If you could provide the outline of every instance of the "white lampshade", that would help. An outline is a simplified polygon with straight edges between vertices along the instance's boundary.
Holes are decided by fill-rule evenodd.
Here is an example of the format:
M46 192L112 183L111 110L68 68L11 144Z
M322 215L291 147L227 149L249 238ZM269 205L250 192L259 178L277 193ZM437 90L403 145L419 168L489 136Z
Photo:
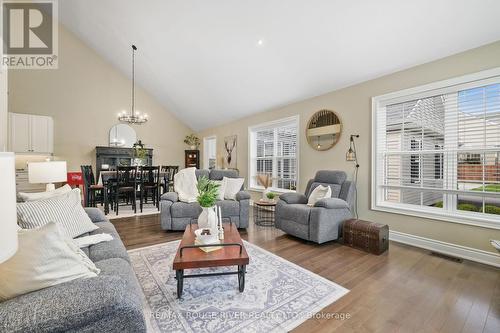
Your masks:
M17 250L18 245L17 232L16 195L15 170L15 158L13 153L0 152L0 210L2 217L0 220L0 263L4 262L12 256Z
M58 182L62 182L67 180L67 168L66 161L49 161L47 162L33 162L28 164L28 169L29 183L43 183L47 184L47 190L53 189L53 183Z

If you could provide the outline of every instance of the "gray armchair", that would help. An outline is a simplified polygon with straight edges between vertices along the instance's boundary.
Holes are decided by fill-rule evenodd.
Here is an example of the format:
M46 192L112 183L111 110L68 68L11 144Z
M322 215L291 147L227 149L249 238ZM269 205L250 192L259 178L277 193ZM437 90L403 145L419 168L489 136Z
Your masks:
M184 230L187 225L191 222L195 224L202 210L198 203L185 203L179 201L177 193L173 192L169 192L162 195L160 200L161 220L161 226L163 230ZM241 191L237 193L236 200L227 200L217 201L216 205L221 207L223 222L228 224L229 220L239 228L247 228L249 221L249 213L250 193L243 191L243 186ZM198 179L205 176L212 180L221 180L225 177L232 178L238 178L238 172L234 170L196 170L196 176Z
M354 216L355 186L351 181L347 181L346 173L342 171L318 171L314 179L309 180L306 188L305 195L297 193L286 193L281 195L276 207L276 219L275 224L277 228L284 231L289 234L303 239L320 243L338 239L341 235L341 231L342 223ZM319 185L330 186L332 193L332 197L319 200L313 207L307 205L308 199L312 191Z

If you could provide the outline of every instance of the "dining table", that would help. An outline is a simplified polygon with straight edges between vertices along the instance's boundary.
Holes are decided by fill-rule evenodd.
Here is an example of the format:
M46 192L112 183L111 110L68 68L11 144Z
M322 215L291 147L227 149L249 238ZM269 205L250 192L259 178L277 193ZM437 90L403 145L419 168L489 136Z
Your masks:
M102 185L104 188L104 206L105 214L109 214L109 201L107 193L110 185L116 178L116 170L104 170L102 171L101 171L98 177L97 182L98 185ZM160 183L163 183L164 179L167 173L166 172L160 171ZM138 190L140 190L140 183L138 183Z

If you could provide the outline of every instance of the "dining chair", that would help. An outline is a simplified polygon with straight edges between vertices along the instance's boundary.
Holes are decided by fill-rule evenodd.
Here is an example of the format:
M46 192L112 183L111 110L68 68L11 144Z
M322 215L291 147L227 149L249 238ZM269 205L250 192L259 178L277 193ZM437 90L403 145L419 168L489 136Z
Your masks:
M114 201L116 215L119 215L120 197L126 199L125 205L129 205L130 201L135 214L137 211L137 207L136 203L137 199L137 187L138 183L137 178L138 174L138 170L137 166L118 166L116 172L116 177L115 175L116 182L114 186L115 202Z
M102 206L104 202L104 186L100 184L96 184L94 174L91 165L81 165L82 176L84 184L84 207L95 207L98 199L100 202Z
M157 208L159 210L160 183L160 166L142 166L140 170L140 210L142 214L143 208L143 204L146 203L147 204L149 194L151 194L152 202Z
M161 184L162 188L162 194L173 191L174 182L174 178L175 174L179 171L179 166L162 166L161 168L161 172L163 175L163 183Z
M116 174L116 168L111 169L111 168L105 171L101 171L99 176L102 183L105 188L105 214L109 213L109 206L113 210L115 210L115 196L116 178L115 180Z

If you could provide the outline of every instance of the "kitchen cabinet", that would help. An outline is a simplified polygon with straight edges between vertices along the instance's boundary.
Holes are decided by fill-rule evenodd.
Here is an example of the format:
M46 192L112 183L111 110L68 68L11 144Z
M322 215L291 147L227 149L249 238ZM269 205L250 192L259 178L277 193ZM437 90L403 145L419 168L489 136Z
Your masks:
M53 154L53 118L46 116L13 113L9 113L9 144L10 150L16 153L32 153Z

